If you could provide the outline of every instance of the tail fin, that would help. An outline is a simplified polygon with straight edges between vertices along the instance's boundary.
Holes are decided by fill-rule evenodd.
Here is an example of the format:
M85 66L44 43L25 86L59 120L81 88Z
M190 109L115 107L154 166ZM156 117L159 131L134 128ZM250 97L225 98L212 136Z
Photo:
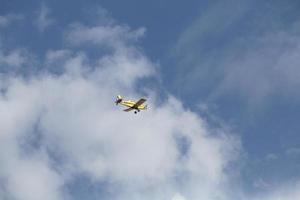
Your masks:
M117 106L121 101L122 103L122 99L121 95L117 95L117 98L115 102Z

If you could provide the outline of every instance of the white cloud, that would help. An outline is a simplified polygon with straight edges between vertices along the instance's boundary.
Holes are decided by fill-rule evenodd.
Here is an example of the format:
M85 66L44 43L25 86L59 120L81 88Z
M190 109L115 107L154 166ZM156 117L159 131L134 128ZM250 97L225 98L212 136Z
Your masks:
M224 103L224 99L230 99L231 103L242 102L241 108L248 111L245 105L249 105L251 114L246 117L250 116L258 110L262 113L264 102L274 106L274 102L281 102L284 98L284 103L299 101L299 66L300 62L299 55L300 40L299 29L299 18L295 21L288 21L282 20L282 24L276 20L274 22L275 17L281 18L282 14L288 12L281 7L273 8L272 14L268 13L261 14L262 10L266 11L264 4L257 3L251 4L245 2L231 1L231 3L223 2L212 3L208 9L200 14L198 18L183 31L171 53L177 65L174 81L174 90L181 94L187 94L195 99L197 95L203 101L208 104L200 104L199 107L203 113L210 103ZM294 183L300 180L296 177L289 183L282 182L279 188L276 180L279 176L275 172L271 172L273 176L266 179L258 177L252 185L258 189L260 194L249 192L242 194L243 198L234 198L232 199L259 200L274 200L299 199L299 184ZM270 166L278 161L281 154L270 154L264 158ZM299 148L286 149L285 155L296 158L299 154ZM279 9L281 15L274 14L274 9ZM283 98L279 101L273 98ZM292 166L290 162L285 166ZM255 10L260 10L258 15ZM248 120L245 125L250 125ZM248 181L243 179L243 184ZM252 108L260 108L256 110Z
M174 195L172 199L173 200L186 200L185 197L178 193Z
M62 178L53 170L49 167L47 163L39 161L40 160L34 161L30 161L17 161L16 166L12 166L11 170L11 174L8 176L7 189L8 192L17 199L25 199L38 200L42 199L49 200L54 200L63 199L63 195L59 192L62 190L63 182Z
M42 4L39 11L38 10L37 18L35 22L36 27L37 25L38 30L42 32L46 30L49 26L53 25L55 21L54 19L50 17L50 9L44 4Z
M1 113L0 116L1 120L0 139L1 149L0 156L1 164L0 175L5 193L5 196L12 197L8 199L22 199L26 200L33 199L51 199L58 200L63 195L59 192L63 183L63 179L52 169L48 162L47 156L44 156L42 151L36 153L26 154L24 151L25 140L32 135L34 122L38 114L40 107L37 100L38 94L31 88L26 87L21 81L15 80L13 84L14 86L8 90L5 96L1 95L0 106ZM11 84L11 82L5 84L2 78L1 83L2 90L3 89Z
M157 104L158 94L155 90L145 89L150 104L149 109L136 115L124 112L113 104L115 96L120 93L126 97L138 98L142 95L135 90L138 84L143 85L143 78L156 76L156 66L135 46L135 42L143 35L145 29L132 30L128 27L114 22L101 26L90 27L78 24L70 27L66 34L67 41L77 47L86 43L94 45L98 48L109 47L115 51L92 60L87 53L69 49L47 51L45 58L45 66L59 65L66 70L59 75L46 72L25 78L18 74L0 77L0 199L28 200L43 199L59 200L72 198L72 191L64 189L78 176L85 174L95 183L118 184L122 187L116 199L153 199L192 200L200 199L211 200L227 200L231 199L256 200L286 200L299 198L299 188L286 185L273 190L268 194L243 196L241 189L231 176L238 167L232 167L232 162L237 160L241 149L239 141L224 129L215 130L200 116L184 108L180 101L170 95L164 102ZM13 50L5 54L0 54L0 61L17 67L27 62L20 50ZM265 180L259 179L254 186L264 188L270 188ZM208 112L205 104L202 111ZM274 156L270 155L268 159L272 160Z
M6 26L8 23L8 19L6 17L2 16L0 16L0 27Z
M241 199L248 200L261 199L266 200L299 199L298 187L284 186L258 197L251 195L241 197L242 190L230 175L237 173L231 163L236 161L241 150L239 140L230 135L226 129L215 130L200 116L184 108L180 101L170 95L163 103L157 104L158 92L148 89L149 109L136 115L124 112L113 104L116 95L121 93L127 97L138 98L142 95L135 88L147 77L156 76L155 65L134 45L138 38L143 35L144 29L132 30L126 26L113 23L102 26L89 27L79 24L71 26L65 36L72 45L92 44L100 48L108 46L115 51L92 60L87 53L70 49L56 50L49 50L46 54L45 62L48 67L58 63L65 71L58 75L47 72L25 78L20 75L0 76L0 197L17 200L28 200L43 199L59 200L72 198L72 191L64 189L83 172L95 183L118 184L122 187L116 199L153 199L192 200L200 199L215 200ZM20 52L14 50L6 54L1 54L2 61L16 66L25 63ZM258 187L269 187L268 183L260 179L254 184ZM203 111L208 112L205 106Z
M268 161L274 161L278 159L279 159L279 155L272 153L270 153L266 155L265 160Z
M70 57L71 52L69 50L65 50L64 49L60 50L51 50L47 51L46 56L46 62L50 63L50 64L54 62L56 62L60 60L66 60L66 58Z
M9 15L0 16L0 28L3 27L5 27L12 23L13 21L22 19L23 17L21 15L13 14L7 14Z
M293 148L288 148L285 152L286 155L288 156L295 157L299 157L300 155L300 148L299 148L291 147Z
M143 29L131 30L125 26L114 25L108 26L87 27L79 25L69 31L68 39L79 41L76 45L86 42L90 42L100 46L110 45L115 51L91 62L91 58L85 53L69 50L48 51L45 62L49 65L57 61L61 62L65 71L60 75L45 73L23 79L21 75L2 77L0 81L3 92L0 99L0 136L1 146L0 157L1 163L5 163L0 169L0 180L5 179L5 194L18 200L47 199L61 200L70 194L62 188L79 174L85 173L94 181L110 182L122 184L124 188L119 196L123 199L142 198L171 199L179 188L175 176L181 176L186 177L185 186L180 188L181 193L196 199L200 196L207 199L227 199L227 193L224 186L229 180L225 170L230 162L235 159L239 151L239 145L237 141L221 129L218 134L214 134L205 121L194 113L184 109L180 102L170 95L168 99L162 104L156 104L157 97L155 91L151 91L148 96L150 109L137 115L124 112L113 104L115 96L120 93L128 97L139 98L141 94L136 92L136 84L143 84L143 78L155 75L155 65L134 47L134 43L142 33ZM181 152L179 136L187 141L185 153ZM175 194L175 199L184 198Z
M276 95L283 97L290 97L300 99L296 89L300 87L299 76L299 68L298 66L300 62L298 54L299 50L299 20L291 21L282 25L282 22L270 23L274 21L274 17L283 16L284 10L281 8L277 16L267 13L262 16L259 14L265 7L264 3L258 5L245 1L231 1L231 3L218 2L214 3L189 26L183 32L180 36L172 52L177 65L177 74L181 74L174 81L175 87L184 88L184 92L190 94L197 90L202 98L211 102L223 96L234 94L238 100L241 96L244 102L251 106L259 106L271 99ZM287 10L290 9L290 5L285 5ZM253 7L257 8L257 11L252 12ZM276 4L272 9L276 10ZM249 32L244 30L249 28Z
M136 30L132 31L129 27L125 25L111 24L105 26L101 26L87 27L83 25L79 24L73 24L70 29L66 35L67 40L72 44L77 45L92 44L116 48L117 46L119 50L123 46L127 47L141 37L145 33L145 28L140 28Z
M185 55L185 53L192 51L196 49L198 58L202 52L205 44L205 40L212 39L212 37L215 37L222 33L229 31L235 23L240 21L243 16L251 7L249 7L249 2L242 0L238 1L234 0L230 0L229 2L222 2L222 1L214 3L207 9L203 12L200 12L200 15L181 33L179 37L177 42L171 52L177 56ZM188 60L194 57L192 54L190 58L182 58Z
M254 187L264 190L268 189L272 187L272 185L261 178L260 178L256 180L255 180L253 184Z
M14 50L7 52L9 53L4 53L0 51L0 62L2 65L6 65L15 67L19 67L25 63L28 59L28 56L24 50L18 49L14 49Z
M271 194L255 195L258 196L252 199L254 200L292 200L300 199L300 192L299 183L295 183L293 184L289 184L281 186L283 187L277 188L273 191L269 193Z

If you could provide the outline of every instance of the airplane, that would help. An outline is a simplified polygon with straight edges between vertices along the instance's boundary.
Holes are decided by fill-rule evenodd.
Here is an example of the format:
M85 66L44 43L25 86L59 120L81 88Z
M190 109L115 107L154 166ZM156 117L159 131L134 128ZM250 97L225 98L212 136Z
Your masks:
M123 98L119 95L118 94L116 101L115 100L116 105L120 104L129 108L126 109L122 111L128 112L132 110L134 110L134 113L137 114L137 112L140 112L140 110L145 110L147 109L147 105L144 105L144 102L146 102L146 99L144 98L139 99L137 102L130 100L125 100L127 101L123 100Z

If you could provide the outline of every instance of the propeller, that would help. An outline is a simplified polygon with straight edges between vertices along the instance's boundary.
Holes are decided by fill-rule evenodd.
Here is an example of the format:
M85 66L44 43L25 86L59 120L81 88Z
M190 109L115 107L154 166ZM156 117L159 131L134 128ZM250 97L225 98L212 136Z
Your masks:
M115 104L118 105L122 100L122 98L119 94L116 99Z

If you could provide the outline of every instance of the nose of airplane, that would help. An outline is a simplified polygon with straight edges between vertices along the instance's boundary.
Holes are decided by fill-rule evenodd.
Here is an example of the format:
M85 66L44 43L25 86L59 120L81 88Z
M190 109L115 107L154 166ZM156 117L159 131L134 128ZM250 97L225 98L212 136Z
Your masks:
M116 99L115 104L116 102L116 106L117 105L123 100L121 99Z

